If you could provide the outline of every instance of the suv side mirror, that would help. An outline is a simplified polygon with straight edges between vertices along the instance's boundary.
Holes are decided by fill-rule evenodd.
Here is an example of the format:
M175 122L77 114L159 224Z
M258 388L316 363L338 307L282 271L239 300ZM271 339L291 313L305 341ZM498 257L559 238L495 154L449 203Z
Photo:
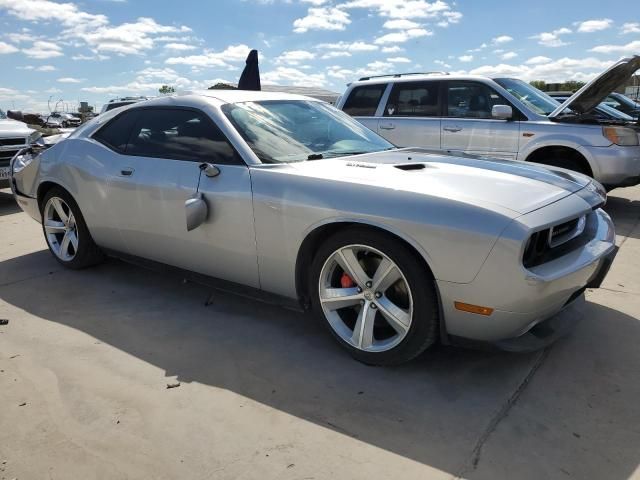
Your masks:
M513 118L513 111L511 106L505 105L494 105L491 112L492 118L502 120L509 120Z

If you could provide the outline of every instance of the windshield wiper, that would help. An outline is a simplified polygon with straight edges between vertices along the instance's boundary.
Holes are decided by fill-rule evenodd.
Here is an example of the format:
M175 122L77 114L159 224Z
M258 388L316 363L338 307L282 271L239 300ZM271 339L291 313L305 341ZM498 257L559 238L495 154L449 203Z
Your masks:
M324 159L324 155L321 153L314 153L309 155L308 154L307 160L319 160Z

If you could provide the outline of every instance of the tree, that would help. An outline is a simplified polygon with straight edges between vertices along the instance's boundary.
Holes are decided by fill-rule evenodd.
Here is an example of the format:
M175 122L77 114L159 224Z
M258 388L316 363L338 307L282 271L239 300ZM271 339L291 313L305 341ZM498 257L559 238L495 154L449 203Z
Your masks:
M562 86L562 90L574 92L578 90L583 86L586 84L582 81L578 81L572 80L570 81L564 82Z
M237 89L237 87L233 86L233 85L221 82L220 82L208 88L209 89L213 90L218 89L224 90Z
M166 85L162 85L158 92L161 94L168 94L175 93L175 88L171 86Z
M530 85L542 91L544 91L546 87L546 82L542 80L535 80L530 82Z

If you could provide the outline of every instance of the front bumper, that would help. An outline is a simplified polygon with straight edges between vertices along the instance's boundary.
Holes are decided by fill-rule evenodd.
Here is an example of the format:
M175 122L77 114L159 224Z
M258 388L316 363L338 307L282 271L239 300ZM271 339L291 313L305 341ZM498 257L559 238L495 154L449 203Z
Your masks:
M582 147L594 164L594 177L602 184L610 188L632 186L640 183L640 146L618 146L613 145L606 147Z
M521 264L520 250L510 240L499 240L475 279L467 284L438 281L446 330L449 335L467 339L493 343L521 337L531 331L535 326L559 313L581 294L588 287L597 288L606 274L616 252L614 227L610 218L602 209L596 209L590 217L591 234L587 243L581 247L547 263L527 270ZM454 305L455 301L494 308L493 314L486 316L457 310ZM549 207L553 213L553 208L562 208L562 201ZM540 210L532 215L543 215Z

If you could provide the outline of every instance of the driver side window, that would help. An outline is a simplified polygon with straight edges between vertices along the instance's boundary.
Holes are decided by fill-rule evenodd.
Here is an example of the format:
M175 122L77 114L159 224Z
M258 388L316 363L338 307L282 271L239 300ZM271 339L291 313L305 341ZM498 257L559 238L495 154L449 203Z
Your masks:
M447 112L446 116L450 118L459 118L492 119L492 109L494 105L510 105L508 101L487 85L477 82L457 82L453 81L448 83L446 100L447 108Z

